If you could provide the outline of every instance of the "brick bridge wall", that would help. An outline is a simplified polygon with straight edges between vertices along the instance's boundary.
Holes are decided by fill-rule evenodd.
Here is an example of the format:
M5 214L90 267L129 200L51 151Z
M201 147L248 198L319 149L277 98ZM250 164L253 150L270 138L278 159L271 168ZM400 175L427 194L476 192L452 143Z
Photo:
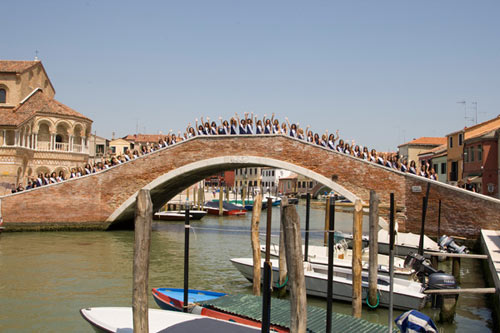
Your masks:
M400 230L416 232L420 230L422 202L427 184L431 182L426 228L426 233L433 235L437 230L438 199L442 200L441 227L442 233L467 237L477 237L481 228L500 229L500 201L440 183L405 174L288 137L272 135L256 136L229 136L197 137L99 173L32 190L0 197L2 215L6 227L45 229L55 227L83 228L108 227L111 222L121 223L133 220L134 207L133 196L141 188L149 184L155 210L159 208L181 190L211 174L224 170L265 163L247 163L244 156L265 158L289 163L330 179L367 203L371 188L379 193L382 204L388 205L390 191L394 192L397 205L403 207L399 215ZM162 183L156 184L160 177L196 162L199 167L182 173ZM203 160L232 156L237 158L234 162L212 164L209 160L205 166ZM117 216L117 211L128 202L132 203ZM413 186L420 186L421 192L412 192Z

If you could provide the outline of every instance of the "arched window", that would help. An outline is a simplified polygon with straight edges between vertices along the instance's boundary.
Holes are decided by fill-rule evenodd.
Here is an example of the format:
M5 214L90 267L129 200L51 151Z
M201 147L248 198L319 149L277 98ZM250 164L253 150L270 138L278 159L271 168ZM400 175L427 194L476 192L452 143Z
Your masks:
M2 88L0 88L0 103L6 103L6 90Z

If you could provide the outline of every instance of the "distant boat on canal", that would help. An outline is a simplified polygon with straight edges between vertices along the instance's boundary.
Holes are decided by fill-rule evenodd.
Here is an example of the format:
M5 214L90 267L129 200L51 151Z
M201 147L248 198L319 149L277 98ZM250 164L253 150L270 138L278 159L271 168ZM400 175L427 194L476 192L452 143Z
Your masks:
M223 202L223 215L228 216L240 216L245 215L247 211L246 210L243 206L232 204L227 202ZM210 214L215 215L219 215L219 203L210 201L205 203L204 209Z
M242 206L248 211L249 211L253 210L254 202L254 200L244 200L244 202L241 200L232 200L228 201L224 201L238 206ZM262 201L262 206L261 208L262 210L267 209L267 203L266 201ZM219 200L217 199L213 199L212 202L219 203Z
M154 219L156 220L175 221L184 221L185 219L185 211L183 210L181 211L164 211L158 212L154 214ZM189 213L190 220L199 220L203 218L207 213L206 211L202 210L190 210Z

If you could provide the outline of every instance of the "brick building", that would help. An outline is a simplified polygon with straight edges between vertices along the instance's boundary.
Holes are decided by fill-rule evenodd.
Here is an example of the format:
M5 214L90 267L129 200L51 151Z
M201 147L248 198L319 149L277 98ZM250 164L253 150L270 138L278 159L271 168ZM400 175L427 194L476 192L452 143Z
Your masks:
M473 185L476 191L483 194L495 197L499 197L499 175L500 171L499 166L499 151L500 123L500 116L466 129L465 133L464 150L463 158L464 162L463 177L464 181L469 180Z
M0 192L6 192L11 188L12 184L25 183L27 177L42 173L58 172L61 170L67 174L72 167L84 165L88 160L88 150L92 121L76 111L54 99L55 90L41 62L37 60L33 61L14 61L0 60Z

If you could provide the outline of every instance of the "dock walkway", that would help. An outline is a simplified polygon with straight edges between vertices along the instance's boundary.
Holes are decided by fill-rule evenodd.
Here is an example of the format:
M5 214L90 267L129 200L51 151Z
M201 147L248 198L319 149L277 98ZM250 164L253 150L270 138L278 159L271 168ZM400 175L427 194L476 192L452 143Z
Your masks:
M491 230L481 229L481 246L483 251L488 257L488 265L494 285L497 290L495 298L495 305L497 308L497 312L500 307L500 293L498 292L500 289L500 230Z
M214 300L205 301L200 303L201 305L252 319L261 321L262 311L262 297L251 295L227 295ZM373 323L347 315L333 312L332 315L332 332L376 333L385 333L389 330L387 326ZM289 328L290 318L290 302L287 300L272 298L271 303L271 324L287 328ZM325 332L326 326L326 310L318 307L308 306L307 317L307 332L314 332L316 333ZM398 332L397 328L394 332Z

